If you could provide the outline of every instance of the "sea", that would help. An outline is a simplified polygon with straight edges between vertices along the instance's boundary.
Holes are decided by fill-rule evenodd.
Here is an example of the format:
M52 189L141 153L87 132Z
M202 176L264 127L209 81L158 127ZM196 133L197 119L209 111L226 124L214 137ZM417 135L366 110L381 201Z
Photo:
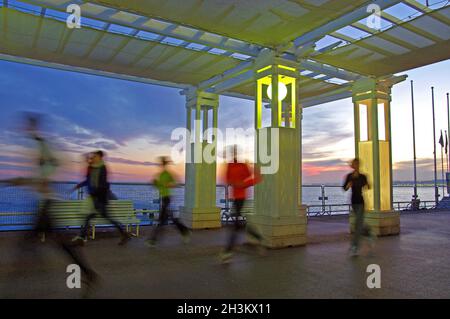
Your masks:
M38 200L34 192L25 188L9 187L0 186L0 231L9 230L17 230L29 228L34 219L34 214L37 210L38 204ZM158 192L152 185L144 184L119 183L111 185L111 189L114 195L120 200L132 200L136 210L157 210L159 206L158 196ZM340 186L334 185L304 185L302 189L303 191L303 203L306 205L337 205L349 203L349 194L344 192ZM52 185L59 199L74 200L79 198L84 195L75 192L71 192L76 183L66 182L59 182ZM413 186L398 185L393 187L394 202L407 202L411 201L413 193ZM178 187L173 190L172 201L172 210L177 211L180 206L183 206L184 198L184 187ZM421 201L434 201L434 188L431 186L422 186L418 188L418 195ZM225 207L225 187L218 185L216 189L217 195L217 206L221 207ZM142 220L144 224L152 222L148 215L140 211L139 216ZM22 213L29 213L25 217ZM439 188L439 192L442 193L442 188Z

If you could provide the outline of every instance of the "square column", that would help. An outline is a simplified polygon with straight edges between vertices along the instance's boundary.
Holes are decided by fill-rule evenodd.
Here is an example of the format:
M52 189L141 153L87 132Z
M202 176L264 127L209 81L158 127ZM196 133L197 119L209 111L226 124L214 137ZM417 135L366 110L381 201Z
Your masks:
M248 222L259 230L264 237L266 247L277 248L302 245L306 244L306 207L301 204L301 116L302 110L298 102L298 71L294 65L286 61L279 61L275 59L274 63L255 70L256 80L256 97L255 120L256 132L255 161L263 174L262 182L254 187L254 214L248 217ZM271 114L269 127L262 127L262 105L265 100L270 100ZM264 173L267 163L266 158L269 153L276 162L275 170Z
M218 95L202 92L191 92L187 97L186 109L187 117L186 126L191 135L187 140L186 150L185 181L184 206L180 207L180 217L187 227L194 229L198 229L221 228L221 209L216 205L216 169L218 109ZM212 114L212 122L208 123L208 117Z
M364 79L355 83L353 89L354 116L355 126L355 156L360 159L360 171L367 176L371 188L364 192L366 215L366 221L377 235L394 235L400 233L400 219L399 214L393 210L392 165L391 130L390 112L391 92L391 85L372 79ZM354 217L350 214L350 230L354 231Z

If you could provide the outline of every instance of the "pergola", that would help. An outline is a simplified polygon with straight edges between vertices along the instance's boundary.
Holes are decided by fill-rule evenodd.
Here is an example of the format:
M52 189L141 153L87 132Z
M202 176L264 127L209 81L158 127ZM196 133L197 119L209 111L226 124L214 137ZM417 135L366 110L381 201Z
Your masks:
M268 240L266 245L275 247L304 244L306 231L305 209L301 203L301 109L353 96L355 115L355 154L362 159L363 169L373 186L366 194L370 222L380 235L395 234L400 231L399 216L392 210L392 165L390 135L390 111L391 87L407 77L394 74L450 58L450 7L448 1L441 1L426 7L425 1L407 0L134 0L72 0L18 1L0 0L0 59L178 88L186 97L186 127L196 132L194 141L186 147L194 152L215 143L202 139L200 131L208 129L208 112L213 112L212 128L217 128L218 95L225 95L255 100L255 127L258 132L266 131L269 136L275 128L279 139L279 170L265 176L263 182L255 187L255 214L248 220L259 227ZM186 162L186 199L180 215L193 228L220 227L220 211L216 206L215 190L216 164ZM69 15L66 10L71 3L81 7L81 28L68 28L66 21ZM262 127L261 119L264 102L271 111L270 127ZM373 4L381 10L381 18L376 28L370 22ZM280 82L284 84L290 97L282 102L279 93ZM265 164L257 155L256 162L261 165Z

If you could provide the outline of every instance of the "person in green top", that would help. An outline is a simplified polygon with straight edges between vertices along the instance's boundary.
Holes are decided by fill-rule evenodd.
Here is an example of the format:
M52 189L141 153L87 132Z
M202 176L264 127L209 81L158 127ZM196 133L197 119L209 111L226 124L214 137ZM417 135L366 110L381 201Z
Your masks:
M166 156L161 156L160 161L162 170L157 179L153 181L154 186L158 189L160 197L161 203L160 205L159 222L152 234L148 240L146 240L146 244L151 247L155 247L157 239L162 229L161 227L168 222L169 216L169 209L171 198L171 189L176 187L176 182L174 178L171 173L167 170L167 166L170 161ZM189 242L190 237L190 230L176 218L172 216L172 220L175 225L178 229L183 237L185 243Z

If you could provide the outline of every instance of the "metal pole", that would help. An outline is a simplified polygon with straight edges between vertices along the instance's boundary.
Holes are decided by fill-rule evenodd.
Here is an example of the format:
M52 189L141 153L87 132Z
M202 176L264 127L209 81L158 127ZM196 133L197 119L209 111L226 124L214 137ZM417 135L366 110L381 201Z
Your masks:
M326 200L327 198L325 196L325 185L322 184L321 187L321 197L319 197L319 200L323 201L322 202L322 214L325 214L325 210Z
M449 93L446 94L447 98L447 109L448 125L448 129L446 133L447 141L448 142L450 142L450 108ZM446 148L446 153L447 159L446 157L447 167L447 172L446 176L449 172L450 163L449 160L449 156L448 152L450 151L449 148ZM447 192L449 196L450 194L449 189L447 187ZM447 178L446 180L446 185L447 183Z
M228 185L225 185L225 208L227 213L229 213L229 192Z
M442 186L443 196L445 195L444 180L444 169L443 152L443 148L441 145L441 170ZM442 135L442 129L441 131L441 137Z
M446 146L445 151L446 156L445 154L446 167L446 171L447 173L449 169L448 156L448 150ZM445 130L445 135L448 142L448 134L447 130Z
M436 150L436 144L435 125L435 114L434 95L434 87L431 87L432 97L432 105L433 125L433 147L434 167L434 178L435 198L435 205L437 206L439 199L439 194L437 184L437 169Z
M450 112L450 108L449 93L446 94L447 98L447 109L448 125L447 136L449 143L450 141ZM449 167L449 162L447 160L447 172Z
M418 198L417 189L417 166L416 149L415 128L415 122L414 101L414 93L413 82L411 79L411 87L412 117L412 122L413 142L413 155L414 185L414 191L413 200L415 200Z

